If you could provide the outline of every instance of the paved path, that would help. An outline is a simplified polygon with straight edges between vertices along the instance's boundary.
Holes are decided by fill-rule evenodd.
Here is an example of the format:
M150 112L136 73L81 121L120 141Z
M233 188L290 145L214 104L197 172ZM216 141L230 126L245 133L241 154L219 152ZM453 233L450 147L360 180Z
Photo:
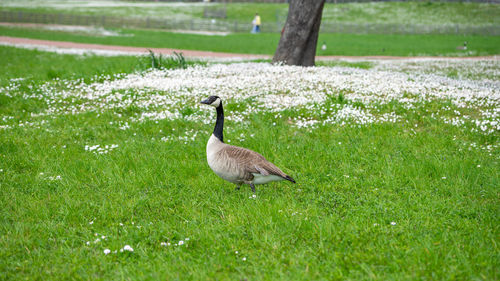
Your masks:
M22 45L43 46L66 49L77 49L119 52L133 54L142 54L147 53L149 49L155 53L170 55L174 52L180 53L182 52L185 57L198 58L225 59L245 59L249 60L256 59L271 59L270 55L239 54L231 53L225 53L205 51L184 50L167 48L153 48L139 47L119 46L69 42L32 39L15 37L0 36L0 43L15 45ZM336 60L340 59L351 60L397 60L420 59L444 59L479 60L487 59L494 60L499 60L500 56L494 56L468 57L410 57L388 56L317 56L316 60Z

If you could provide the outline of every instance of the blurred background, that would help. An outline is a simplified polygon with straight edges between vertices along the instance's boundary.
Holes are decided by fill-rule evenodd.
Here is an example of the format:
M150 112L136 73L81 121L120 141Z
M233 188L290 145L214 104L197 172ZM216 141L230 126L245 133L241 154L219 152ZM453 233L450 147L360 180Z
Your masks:
M288 13L288 1L280 0L238 1L168 1L163 0L147 1L104 1L90 0L86 1L54 0L1 0L0 5L0 35L91 43L149 47L163 47L224 52L273 55ZM318 55L386 55L409 56L434 55L443 56L473 56L497 54L500 34L500 0L448 1L382 1L328 0L324 7L318 46ZM261 34L251 34L253 18L257 12L261 18Z

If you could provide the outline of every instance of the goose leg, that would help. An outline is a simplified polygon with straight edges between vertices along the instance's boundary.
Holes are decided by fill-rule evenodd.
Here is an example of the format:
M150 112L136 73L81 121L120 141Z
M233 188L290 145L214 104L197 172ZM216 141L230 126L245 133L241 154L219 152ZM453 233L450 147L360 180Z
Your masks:
M255 188L254 184L251 183L249 184L251 188L253 193L255 193Z

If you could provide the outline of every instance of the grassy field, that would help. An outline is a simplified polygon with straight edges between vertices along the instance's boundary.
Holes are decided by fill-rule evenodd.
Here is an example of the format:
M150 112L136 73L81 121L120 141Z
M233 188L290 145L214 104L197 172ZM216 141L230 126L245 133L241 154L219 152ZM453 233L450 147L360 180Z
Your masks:
M127 73L139 70L145 70L150 66L150 62L145 58L139 59L135 57L128 56L118 57L109 57L105 58L94 56L83 56L65 55L36 51L31 51L7 47L0 47L1 64L3 73L0 78L0 85L4 86L9 84L11 79L22 77L29 80L38 81L44 81L51 80L55 78L64 79L88 79L96 75L109 75L117 73ZM75 66L79 66L77 71L75 71Z
M54 53L39 51L32 51L8 47L0 46L0 56L2 60L1 64L3 73L0 77L0 86L5 86L9 84L11 79L22 77L31 81L46 81L54 79L68 79L88 81L95 76L101 76L112 75L118 73L129 73L148 69L152 65L150 56L139 57L129 56L119 56L103 57L91 55L78 56L72 55L63 55ZM186 65L197 64L206 64L201 62L189 61ZM75 71L75 66L77 66L78 71Z
M249 34L231 34L224 36L173 33L162 31L123 29L119 30L108 30L118 36L103 36L98 34L84 33L80 30L72 31L56 31L14 27L0 26L0 35L40 39L102 44L157 48L174 48L192 50L199 50L234 53L263 54L273 55L279 40L279 34L265 33L257 35ZM351 34L320 34L317 55L350 55L354 56L369 55L416 56L428 55L433 56L471 56L500 54L500 36L469 36L447 35L397 35ZM465 40L469 43L466 51L456 50L456 46L461 46ZM329 47L324 51L320 49L323 42Z
M145 17L189 19L203 19L203 11L206 7L215 8L226 8L228 22L238 21L250 23L256 12L260 14L264 25L273 24L278 20L283 21L286 17L288 4L247 3L234 3L226 5L215 3L153 3L102 1L75 1L53 0L36 1L28 0L2 0L0 4L0 9L11 11L20 11L50 13L54 12L81 15L104 15L134 17ZM489 25L500 25L500 5L481 3L439 3L415 1L413 2L361 3L329 4L325 5L323 16L325 21L349 23L379 23L402 24L449 25L459 24L476 26Z
M499 245L499 105L499 61L392 61L334 65L311 68L275 66L264 63L216 64L185 69L144 70L142 58L73 57L1 47L0 75L0 248L0 280L50 280L73 279L113 280L205 280L496 280L500 278ZM205 146L213 127L215 112L199 104L200 99L215 93L225 99L225 141L259 151L297 180L297 184L275 183L258 187L255 199L248 187L238 191L212 173L205 160ZM48 74L57 64L65 64L57 79Z

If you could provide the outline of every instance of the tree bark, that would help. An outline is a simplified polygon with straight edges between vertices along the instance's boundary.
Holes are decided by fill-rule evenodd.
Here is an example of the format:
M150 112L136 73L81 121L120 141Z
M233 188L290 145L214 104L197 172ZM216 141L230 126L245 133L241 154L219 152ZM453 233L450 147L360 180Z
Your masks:
M315 61L316 49L324 4L325 0L290 0L288 16L275 54L273 58L273 62L281 62L288 65L315 66Z

